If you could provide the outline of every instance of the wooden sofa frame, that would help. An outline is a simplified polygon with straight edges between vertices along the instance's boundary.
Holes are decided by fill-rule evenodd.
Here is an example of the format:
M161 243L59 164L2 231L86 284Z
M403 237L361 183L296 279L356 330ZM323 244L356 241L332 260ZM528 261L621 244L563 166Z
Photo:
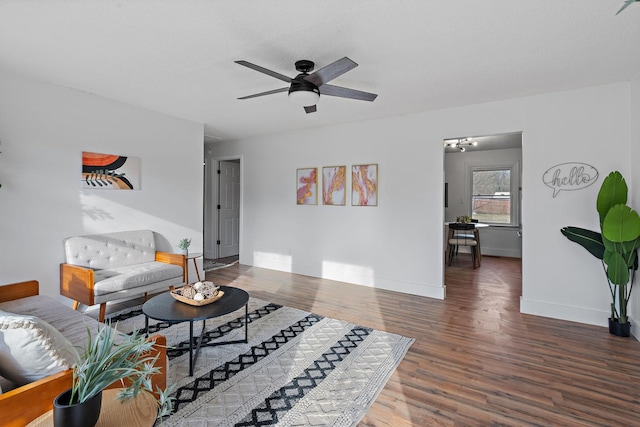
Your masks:
M89 306L95 305L94 298L94 287L95 283L94 276L94 269L73 265L65 263L60 263L60 294L74 300L73 309L76 311L80 303ZM186 281L186 259L184 255L165 252L157 251L155 257L155 261L176 265L183 268L183 281ZM106 311L106 302L100 304L98 321L103 323Z
M23 427L44 413L52 409L54 397L72 386L72 370L68 369L4 393L0 394L0 411L3 427ZM162 335L154 335L148 338L154 342L154 355L158 353L158 358L155 364L160 369L160 373L152 377L152 384L154 393L158 399L156 391L158 386L162 390L166 389L167 360L166 355L166 338ZM0 302L10 301L39 294L39 283L34 280L7 285L0 286ZM116 382L107 388L123 387L120 382Z

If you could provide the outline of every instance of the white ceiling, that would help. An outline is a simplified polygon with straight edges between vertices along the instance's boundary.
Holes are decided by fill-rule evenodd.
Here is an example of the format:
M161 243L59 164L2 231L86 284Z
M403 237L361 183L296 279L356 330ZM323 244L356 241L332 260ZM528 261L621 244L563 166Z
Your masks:
M615 17L624 0L428 0L330 0L316 1L290 0L183 1L155 0L125 1L1 0L0 5L0 69L117 100L205 124L208 140L241 138L256 135L464 105L629 80L640 72L640 6L637 2ZM295 77L294 62L302 58L316 62L316 70L346 55L360 66L334 80L332 84L380 94L373 103L325 96L320 99L317 112L308 115L288 102L286 92L244 101L235 98L287 86L283 82L234 63L243 59L285 75Z

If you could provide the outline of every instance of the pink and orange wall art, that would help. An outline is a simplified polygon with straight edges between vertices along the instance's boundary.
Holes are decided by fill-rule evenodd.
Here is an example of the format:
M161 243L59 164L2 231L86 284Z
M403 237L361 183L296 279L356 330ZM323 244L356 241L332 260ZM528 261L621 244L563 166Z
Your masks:
M346 166L335 166L331 167L322 167L323 177L322 176L323 184L323 188L322 197L324 205L338 205L342 206L345 205L345 188Z
M296 183L297 181L297 205L317 205L317 168L301 168L303 169L297 169Z
M352 165L352 206L377 206L378 198L378 164L369 164L367 165Z

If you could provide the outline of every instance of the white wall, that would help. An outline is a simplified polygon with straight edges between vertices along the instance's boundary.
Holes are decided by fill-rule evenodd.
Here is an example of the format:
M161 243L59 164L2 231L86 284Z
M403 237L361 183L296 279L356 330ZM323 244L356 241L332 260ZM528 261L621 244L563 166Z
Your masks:
M543 172L553 165L565 162L581 162L594 165L602 175L616 169L628 174L629 126L630 84L622 83L411 115L214 144L215 156L242 156L243 238L241 242L241 263L441 298L443 275L443 139L455 135L481 135L523 131L523 225L523 293L521 307L523 312L602 325L606 325L610 295L602 283L600 267L580 247L564 238L558 230L565 225L598 227L594 205L598 186L594 185L582 191L562 192L555 198L542 181ZM296 206L295 201L295 171L300 167L369 163L379 163L380 194L378 207Z
M629 186L628 205L640 213L640 167L636 166L640 164L640 120L638 119L640 116L640 73L631 81L631 106L629 116L631 141L628 159L630 166L630 174L625 177ZM628 313L631 318L640 321L640 294L638 286L638 277L635 285L636 289L632 293L630 300L629 309ZM632 334L638 339L640 339L640 332L635 323L632 326Z
M516 166L515 173L521 163L522 152L521 148L446 153L444 157L445 180L448 184L448 208L445 208L445 221L454 222L458 216L469 215L470 209L469 205L471 190L469 168L476 166ZM492 227L479 229L481 240L482 254L487 255L512 257L521 258L521 239L519 235L519 227L493 226ZM513 188L513 193L517 195L517 188ZM516 179L518 188L520 186L519 179Z
M41 293L59 296L59 263L64 261L63 238L74 235L137 229L150 229L161 235L160 250L173 251L180 237L193 237L191 251L202 251L202 162L203 126L76 91L37 82L6 74L0 74L0 192L0 284L31 279L40 280ZM81 151L89 151L137 157L141 159L141 191L101 191L81 190Z

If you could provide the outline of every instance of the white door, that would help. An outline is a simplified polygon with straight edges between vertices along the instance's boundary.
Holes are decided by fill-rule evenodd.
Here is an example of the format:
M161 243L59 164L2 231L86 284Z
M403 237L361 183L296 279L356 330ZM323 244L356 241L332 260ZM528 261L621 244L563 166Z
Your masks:
M219 193L218 216L218 233L219 257L223 258L239 254L239 223L240 201L240 163L227 161L219 161Z

